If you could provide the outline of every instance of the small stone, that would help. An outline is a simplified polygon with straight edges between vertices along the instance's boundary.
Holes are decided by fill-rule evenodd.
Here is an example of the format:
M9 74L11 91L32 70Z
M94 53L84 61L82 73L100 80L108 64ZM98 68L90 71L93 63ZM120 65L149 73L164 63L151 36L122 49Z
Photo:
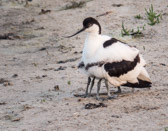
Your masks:
M10 86L14 85L10 82L4 82L4 84L2 85L6 86Z
M42 75L42 77L47 77L47 75Z
M15 122L19 121L23 118L20 117L18 118L13 119L10 121Z
M18 77L18 74L15 74L11 77L15 78Z
M59 86L57 85L55 86L54 87L54 91L59 91Z
M6 82L8 82L10 81L3 78L0 79L0 84L2 84Z
M64 70L68 67L63 66L58 67L60 68L53 70L56 71Z
M71 68L75 68L75 66L71 66Z
M39 76L34 77L37 79L41 79L41 77Z
M73 115L76 117L79 117L79 115L80 117L79 112L75 112Z
M39 49L39 51L43 51L47 49L48 48L42 47L44 48Z
M117 115L113 115L110 117L120 118L122 117Z
M167 65L163 63L159 63L161 64L160 65L165 66Z
M4 102L0 102L0 105L6 105L8 103Z
M92 103L89 103L85 105L85 109L93 109L101 107L106 107L108 106L103 103L96 104Z

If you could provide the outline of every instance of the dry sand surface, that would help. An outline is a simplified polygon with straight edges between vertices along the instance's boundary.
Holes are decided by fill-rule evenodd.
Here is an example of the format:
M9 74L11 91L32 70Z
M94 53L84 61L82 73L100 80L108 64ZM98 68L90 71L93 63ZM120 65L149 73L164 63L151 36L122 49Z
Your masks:
M34 0L25 7L25 0L0 0L0 92L0 130L3 131L91 131L114 131L118 130L131 131L165 131L168 126L168 0L105 0L92 0L88 2L81 8L64 10L67 4L70 4L70 0ZM83 33L70 39L65 39L61 36L71 35L81 28L83 19L90 16L95 17L107 12L111 12L96 18L102 26L102 33L119 39L137 47L141 52L148 63L146 67L151 77L153 84L151 89L135 89L134 93L131 92L131 88L122 87L123 92L115 99L111 100L97 101L95 98L96 84L93 91L93 96L89 98L75 97L74 94L84 94L88 77L78 71L77 65L80 60L84 41L86 33ZM130 29L146 24L143 37L133 38L129 36L121 37L121 29L122 21L124 21L126 27ZM149 27L145 12L145 8L149 8L151 4L153 4L155 12L164 14L160 23ZM85 105L89 103L99 104L101 102L107 107L101 107L94 109L85 109ZM101 93L101 97L107 98L107 95L103 95L107 91L102 82ZM139 14L144 18L139 20L133 17ZM111 86L110 90L113 94L117 89Z

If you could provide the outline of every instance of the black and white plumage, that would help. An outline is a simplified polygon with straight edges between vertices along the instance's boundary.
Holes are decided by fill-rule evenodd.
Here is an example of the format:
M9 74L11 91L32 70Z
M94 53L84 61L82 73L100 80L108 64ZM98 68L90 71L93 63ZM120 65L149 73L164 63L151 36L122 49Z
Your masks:
M101 35L101 27L97 20L91 17L87 18L83 21L83 29L82 29L73 35L68 37L71 37L83 31L89 32L87 34L87 36L85 42L81 61L83 61L84 68L83 68L85 73L90 77L94 77L99 79L97 93L97 98L99 98L100 83L102 79L106 80L111 84L117 87L121 86L121 85L134 87L151 87L151 81L149 76L145 68L146 63L142 56L137 48L133 47L130 46L114 38L105 35Z
M96 77L94 76L88 76L88 80L86 89L85 93L85 97L87 97L91 95L92 88L93 88ZM79 69L85 73L87 73L87 71L86 71L88 67L85 67L84 62L83 61L79 63L78 68ZM113 98L110 93L109 86L108 87L108 82L105 78L104 81L105 79L105 85L107 89L107 93L109 98ZM122 88L118 87L118 91L116 92L121 93L121 89ZM101 83L102 80L103 79L99 79ZM89 90L89 86L90 86L90 90ZM88 94L88 89L89 91L89 92ZM90 84L91 82L91 86Z

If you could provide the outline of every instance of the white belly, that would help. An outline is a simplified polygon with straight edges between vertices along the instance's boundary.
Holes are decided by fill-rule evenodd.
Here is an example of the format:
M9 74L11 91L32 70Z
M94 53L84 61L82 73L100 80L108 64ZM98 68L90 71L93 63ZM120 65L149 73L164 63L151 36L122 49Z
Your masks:
M95 76L97 78L104 78L104 76L103 72L102 67L94 66L92 67L91 67L87 70L89 71L87 71L90 76Z

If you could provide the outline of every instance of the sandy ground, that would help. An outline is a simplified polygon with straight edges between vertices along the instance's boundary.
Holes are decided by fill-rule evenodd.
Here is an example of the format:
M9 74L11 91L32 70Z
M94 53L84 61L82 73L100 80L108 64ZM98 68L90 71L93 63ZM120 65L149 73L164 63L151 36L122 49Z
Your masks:
M0 36L9 35L8 37L0 40L0 130L3 131L76 131L105 131L114 130L135 131L164 131L168 126L168 35L168 0L150 0L146 1L130 0L93 0L87 3L83 8L79 8L67 10L62 9L71 1L65 0L33 0L26 8L23 0L0 0ZM83 19L90 16L95 17L108 11L112 11L107 15L101 16L97 18L102 26L102 33L108 35L115 37L137 47L141 52L147 61L147 69L151 77L153 84L151 90L145 89L136 89L133 94L130 88L122 87L123 93L118 95L117 99L111 100L97 101L95 98L96 84L93 91L93 96L89 98L75 97L74 94L84 94L86 86L87 77L79 72L76 66L80 60L82 50L85 36L85 32L71 39L65 39L61 36L71 35L81 28ZM121 24L123 20L127 28L135 28L146 24L145 30L143 31L144 37L136 38L128 37L121 37ZM152 3L155 11L163 14L163 18L160 23L153 26L147 25L147 21L145 13L145 8L149 8ZM85 109L85 105L89 103L97 104L101 102L107 106L94 109ZM135 19L134 16L140 14L145 18L139 20ZM100 93L107 93L103 83ZM51 11L44 14L39 14L42 9ZM112 93L118 89L110 87ZM118 7L113 4L122 4ZM106 94L100 96L106 98Z

